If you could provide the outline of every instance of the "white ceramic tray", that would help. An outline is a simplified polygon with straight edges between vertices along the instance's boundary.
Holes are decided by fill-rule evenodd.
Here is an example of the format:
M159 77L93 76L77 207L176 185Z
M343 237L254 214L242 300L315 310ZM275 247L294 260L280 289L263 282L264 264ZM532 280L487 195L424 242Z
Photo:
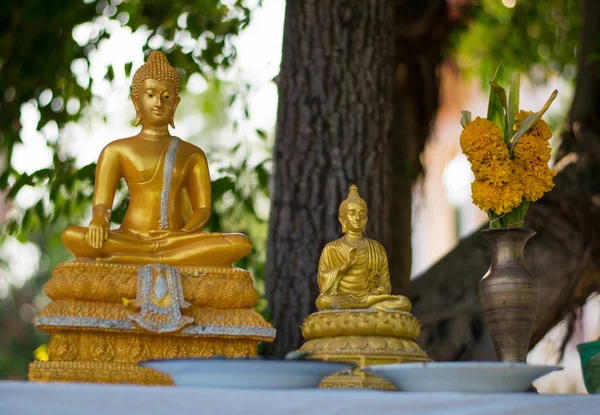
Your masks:
M551 372L563 369L559 366L543 365L531 365L524 363L486 362L433 362L425 363L390 364L367 366L364 370L393 382L399 390L408 391L431 392L476 392L499 393L522 392L529 387L534 380Z
M279 360L257 359L176 359L174 360L157 360L138 363L141 366L151 368L171 376L177 386L187 386L248 389L283 389L316 388L324 377L335 373L353 370L354 365L350 364L312 360Z

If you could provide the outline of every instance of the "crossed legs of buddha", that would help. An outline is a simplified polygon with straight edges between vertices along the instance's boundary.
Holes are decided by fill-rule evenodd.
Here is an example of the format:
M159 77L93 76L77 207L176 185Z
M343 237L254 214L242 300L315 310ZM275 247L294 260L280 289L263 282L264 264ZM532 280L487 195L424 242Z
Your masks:
M384 294L376 294L368 295L364 298L359 298L344 294L320 294L316 301L318 310L343 309L374 309L383 310L404 311L409 312L411 309L411 303L408 297Z
M85 239L87 228L79 226L71 226L63 234L62 240L65 246L79 258L93 258L102 262L139 264L158 263L183 266L229 266L237 260L247 255L253 249L249 240L244 234L199 233L191 233L171 235L167 238L149 238L137 237L120 231L109 231L109 236L100 250L90 246Z

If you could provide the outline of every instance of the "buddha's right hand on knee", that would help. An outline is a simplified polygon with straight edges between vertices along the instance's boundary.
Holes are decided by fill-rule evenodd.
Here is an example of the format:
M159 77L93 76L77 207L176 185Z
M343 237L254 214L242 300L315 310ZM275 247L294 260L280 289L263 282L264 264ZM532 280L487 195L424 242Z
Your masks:
M93 210L94 215L89 225L85 238L87 243L94 248L99 249L103 246L105 241L108 239L109 231L110 209L97 209L101 206L95 206Z

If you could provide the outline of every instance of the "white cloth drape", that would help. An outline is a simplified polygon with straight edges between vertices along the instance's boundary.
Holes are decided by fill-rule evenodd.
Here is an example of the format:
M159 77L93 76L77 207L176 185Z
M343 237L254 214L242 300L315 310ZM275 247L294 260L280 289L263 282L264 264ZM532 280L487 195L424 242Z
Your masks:
M247 414L268 415L272 414L347 415L364 414L389 415L448 415L508 415L537 415L600 414L600 395L539 395L527 393L515 394L433 393L387 392L364 390L322 390L316 389L294 390L253 390L179 387L143 387L119 385L63 384L50 383L41 384L5 381L0 383L0 415L48 414L75 415L137 415L166 414L173 415L196 414Z

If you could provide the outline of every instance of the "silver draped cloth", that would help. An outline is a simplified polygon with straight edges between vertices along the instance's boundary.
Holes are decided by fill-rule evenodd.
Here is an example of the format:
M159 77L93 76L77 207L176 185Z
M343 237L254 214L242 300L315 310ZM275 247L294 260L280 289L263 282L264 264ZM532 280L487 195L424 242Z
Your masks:
M128 314L128 318L141 328L156 333L166 333L178 331L194 322L194 318L181 315L181 310L191 306L185 301L179 272L175 267L161 264L152 264L138 268L138 282L137 297L133 303L135 307L139 308L139 312L135 314Z

